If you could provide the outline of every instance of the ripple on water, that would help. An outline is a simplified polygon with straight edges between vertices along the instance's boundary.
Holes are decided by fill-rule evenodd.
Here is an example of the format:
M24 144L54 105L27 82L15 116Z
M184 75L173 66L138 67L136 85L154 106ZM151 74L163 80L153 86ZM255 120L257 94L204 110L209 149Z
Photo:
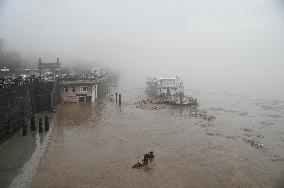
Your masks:
M259 123L263 126L271 126L275 124L276 123L264 121L262 121Z
M254 105L258 107L262 110L269 111L269 110L274 111L283 111L284 109L284 105L278 101L277 100L275 101L264 100L260 102L257 102L253 103Z
M282 116L283 115L275 114L266 114L265 116L275 119L281 118Z
M219 112L217 111L219 111L228 113L240 116L248 116L248 113L243 111L233 110L227 110L219 107L217 108L210 108L210 110L215 111Z

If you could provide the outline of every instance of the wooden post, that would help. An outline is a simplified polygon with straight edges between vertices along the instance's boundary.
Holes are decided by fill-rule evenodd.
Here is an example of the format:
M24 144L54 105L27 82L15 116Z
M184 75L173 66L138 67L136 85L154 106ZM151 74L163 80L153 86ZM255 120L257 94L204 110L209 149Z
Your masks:
M36 131L35 119L34 115L32 118L31 116L31 131Z
M49 121L48 116L45 116L45 131L49 131Z
M116 99L116 104L117 102L117 97L118 93L117 92L115 93Z
M121 94L119 94L119 105L121 108Z
M39 120L39 133L42 133L43 131L43 123L41 117Z

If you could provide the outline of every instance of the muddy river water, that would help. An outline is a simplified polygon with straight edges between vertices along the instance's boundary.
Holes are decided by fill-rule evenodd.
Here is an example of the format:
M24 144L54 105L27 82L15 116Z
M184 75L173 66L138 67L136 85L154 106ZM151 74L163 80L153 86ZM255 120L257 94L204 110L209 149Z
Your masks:
M214 93L202 94L195 92L200 102L199 110L184 108L142 109L135 106L135 101L144 97L143 88L131 88L129 89L118 89L122 94L122 107L120 108L114 103L107 99L100 101L96 104L63 104L59 105L53 120L54 125L51 139L32 180L32 187L161 187L276 187L284 187L284 103L280 101L273 101L243 96L233 95L226 93L218 94ZM155 160L148 165L139 169L131 169L132 165L143 158L143 154L154 150ZM202 114L213 115L217 119L208 121L202 118Z

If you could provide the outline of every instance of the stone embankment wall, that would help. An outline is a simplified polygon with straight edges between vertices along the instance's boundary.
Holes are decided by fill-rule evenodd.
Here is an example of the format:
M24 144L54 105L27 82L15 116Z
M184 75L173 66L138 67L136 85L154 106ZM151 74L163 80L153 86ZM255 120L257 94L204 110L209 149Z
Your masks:
M30 121L33 116L37 113L45 111L52 111L55 107L59 100L58 85L58 80L48 81L42 81L34 79L31 79L27 81L23 81L0 87L0 140L5 137L16 131L24 126L30 127ZM98 81L98 98L102 98L106 96L107 90L110 84L110 81L108 77L104 77Z
M28 80L30 81L21 82L10 85L0 88L0 139L11 134L21 128L24 124L29 127L31 117L35 114L44 111L48 111L52 110L55 106L56 100L56 89L57 82L42 82L35 80Z

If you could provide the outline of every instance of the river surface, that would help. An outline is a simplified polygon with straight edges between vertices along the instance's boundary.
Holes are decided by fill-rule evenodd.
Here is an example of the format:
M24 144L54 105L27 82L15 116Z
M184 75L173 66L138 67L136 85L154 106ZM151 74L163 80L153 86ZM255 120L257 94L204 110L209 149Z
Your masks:
M55 114L49 114L51 123L50 132L39 133L29 131L27 136L23 137L21 131L0 145L0 187L127 187L164 187L253 187L284 187L284 102L279 100L270 100L243 95L235 95L229 92L209 93L198 91L189 91L185 92L199 99L199 108L185 108L153 105L135 106L137 100L145 99L144 88L112 88L109 96L102 100L98 100L95 104L86 103L70 104L60 104ZM132 165L142 160L144 154L154 150L155 158L150 164L139 169L131 169ZM109 99L117 91L122 94L122 104L121 108ZM38 114L37 123L39 118L46 114Z
M37 172L32 181L32 187L153 187L280 187L284 187L284 101L274 101L255 98L248 96L233 95L228 93L213 93L201 94L196 91L189 91L200 100L200 105L197 112L191 109L170 107L152 110L136 108L134 104L136 100L144 98L143 88L133 88L129 89L117 89L122 95L123 102L121 109L113 102L107 99L100 101L96 104L59 104L54 120L53 134L47 150L41 161ZM143 158L143 154L154 150L155 160L148 165L139 169L131 169L132 165ZM213 115L217 119L208 121L203 119L201 114Z

